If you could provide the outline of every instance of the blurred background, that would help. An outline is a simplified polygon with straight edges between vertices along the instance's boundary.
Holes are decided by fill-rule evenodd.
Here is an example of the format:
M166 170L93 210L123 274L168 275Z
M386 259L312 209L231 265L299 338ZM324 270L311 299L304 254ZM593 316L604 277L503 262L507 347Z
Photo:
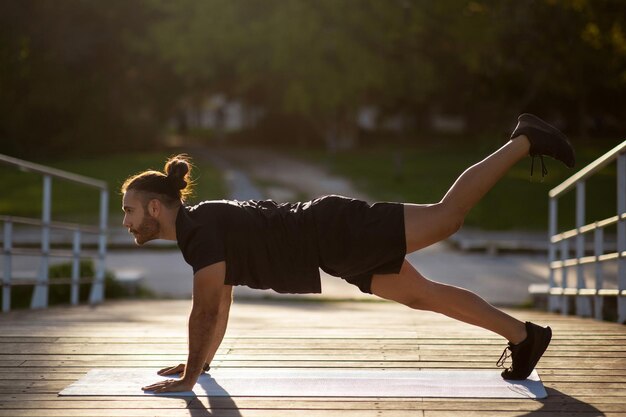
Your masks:
M149 168L160 169L167 155L185 151L195 159L197 184L195 201L226 198L270 198L280 201L304 200L333 192L365 199L429 203L438 201L461 171L505 143L521 112L536 113L567 133L576 149L580 168L623 141L626 123L626 9L623 1L551 0L436 0L262 0L164 1L160 0L60 1L8 0L0 2L0 153L108 181L112 191L108 265L121 274L136 271L160 295L187 296L191 287L190 270L170 245L153 245L150 250L134 248L130 237L121 226L119 187L128 175ZM446 245L430 249L411 258L422 272L473 289L495 303L520 304L526 298L528 283L546 282L548 191L575 172L547 159L549 174L542 182L539 169L530 178L530 160L517 165L470 214L462 231ZM0 214L41 217L41 178L0 166ZM70 184L53 188L53 219L96 222L98 201ZM587 189L587 218L604 218L615 214L615 167L593 176ZM559 229L574 228L573 194L560 205ZM340 296L360 296L342 287ZM479 252L458 252L458 248L474 249Z

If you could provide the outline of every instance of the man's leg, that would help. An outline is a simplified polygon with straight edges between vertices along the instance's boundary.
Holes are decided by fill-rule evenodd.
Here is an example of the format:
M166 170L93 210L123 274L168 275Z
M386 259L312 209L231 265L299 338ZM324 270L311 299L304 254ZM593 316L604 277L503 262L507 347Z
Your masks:
M547 155L559 160L569 167L573 167L575 163L574 151L566 137L557 129L533 115L523 113L518 119L518 124L511 136L511 140L485 159L469 168L458 178L439 203L426 205L404 204L405 235L407 253L416 251L446 238L458 230L462 225L466 215L516 162L528 155L537 156ZM416 309L435 311L464 322L476 325L501 335L508 339L513 365L501 373L505 379L524 379L529 375L549 344L551 337L551 329L538 326L529 322L523 323L497 309L475 294L467 290L430 281L417 272L406 260L399 274L393 275L373 275L371 291L378 296L399 302Z
M458 230L461 226L467 213L502 177L514 164L529 154L530 143L527 137L522 135L511 140L495 152L476 164L465 170L448 191L440 202L435 204L404 204L405 232L408 254L447 238Z
M404 204L405 232L408 253L421 249L446 238L458 230L461 226L467 213L499 180L516 162L528 155L537 156L547 155L560 161L570 168L575 166L575 153L566 136L556 128L535 116L526 113L519 116L517 125L511 136L511 140L495 152L480 162L467 169L457 180L439 203L423 205L417 204Z
M398 302L415 309L432 311L437 312L458 320L490 330L502 336L515 345L526 338L525 324L509 315L499 310L471 291L456 287L431 281L420 274L406 259L399 274L395 275L373 275L371 289L372 293L382 298Z
M405 260L399 274L391 275L374 275L372 279L371 288L372 293L386 299L397 301L412 308L437 312L458 320L481 327L499 334L509 340L509 344L505 350L509 350L512 358L512 365L501 373L503 378L517 380L526 379L531 373L548 346L550 342L552 332L549 327L545 328L528 322L524 323L495 308L477 295L467 290L431 281L422 276ZM499 360L497 365L504 367L504 363Z

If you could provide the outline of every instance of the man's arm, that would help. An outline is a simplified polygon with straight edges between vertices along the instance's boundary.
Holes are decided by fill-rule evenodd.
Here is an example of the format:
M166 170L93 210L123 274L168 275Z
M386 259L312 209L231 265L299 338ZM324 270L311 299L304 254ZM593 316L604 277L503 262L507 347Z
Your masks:
M189 352L184 374L181 380L167 380L143 388L142 389L157 392L187 391L192 389L202 371L203 366L211 351L212 339L216 336L220 341L224 334L219 335L218 326L220 311L225 311L221 304L225 298L222 292L230 290L230 286L224 286L225 270L225 262L222 261L203 268L194 274L193 295L193 303L188 325L189 335ZM226 327L224 322L224 332Z
M232 302L232 286L228 285L225 285L222 291L222 299L220 303L220 309L218 315L217 325L213 334L210 340L210 345L209 352L205 360L205 365L210 365L218 349L222 342L226 330L229 317L229 313Z

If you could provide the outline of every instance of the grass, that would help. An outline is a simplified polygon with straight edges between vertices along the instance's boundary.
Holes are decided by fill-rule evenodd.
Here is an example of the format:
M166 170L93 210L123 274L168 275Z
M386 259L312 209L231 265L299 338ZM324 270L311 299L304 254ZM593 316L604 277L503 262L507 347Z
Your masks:
M497 147L499 142L490 140L458 144L459 140L443 139L433 141L427 146L384 144L331 154L321 149L289 151L292 155L324 165L332 172L351 179L356 187L377 200L429 203L439 201L449 187L464 169L483 158ZM548 191L614 146L616 143L577 145L578 169L570 170L551 158L545 158L550 174L541 182L540 160L536 160L534 179L529 179L530 159L518 163L487 195L470 213L466 220L466 225L495 230L517 229L530 230L546 230L548 217ZM40 162L58 168L107 181L110 189L109 209L115 223L121 217L119 187L129 175L149 168L160 169L169 154L164 152L153 152ZM40 218L42 193L41 176L20 171L12 167L0 166L0 185L2 192L0 203L0 213ZM53 219L95 223L98 211L98 191L58 180L53 180ZM587 221L610 217L616 213L616 164L611 164L587 182ZM196 199L191 201L223 198L227 195L220 173L210 165L199 160L196 164ZM559 230L574 228L574 191L559 200Z
M331 172L351 179L357 188L379 201L396 201L420 203L431 203L439 201L457 177L470 165L479 161L499 146L492 141L475 142L466 144L451 143L444 139L428 146L380 145L342 152L331 155L322 150L294 151L293 155L326 165ZM515 165L507 174L468 215L465 225L494 230L547 230L548 216L548 191L597 158L612 146L577 146L577 169L571 170L551 158L545 158L549 173L541 183L541 167L539 159L535 160L534 178L530 178L530 158ZM616 214L616 169L613 163L588 181L586 219L601 219ZM559 231L575 227L574 191L559 199Z
M169 154L164 152L139 153L99 156L53 161L42 161L38 163L105 181L109 184L109 213L116 217L121 217L121 197L119 190L125 179L130 175L150 168L160 170ZM40 218L42 205L42 177L37 174L22 172L13 167L0 166L0 186L2 190L2 197L0 201L0 214ZM61 180L52 180L52 220L59 220L96 223L99 209L99 190ZM196 163L195 176L197 185L194 193L196 197L192 201L225 197L225 189L219 172L209 164L200 161Z

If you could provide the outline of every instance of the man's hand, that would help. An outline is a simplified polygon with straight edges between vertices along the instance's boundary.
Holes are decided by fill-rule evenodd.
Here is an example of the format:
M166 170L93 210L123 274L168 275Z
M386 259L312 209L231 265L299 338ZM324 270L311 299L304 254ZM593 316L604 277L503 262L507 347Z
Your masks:
M181 363L181 364L169 367L163 368L157 372L158 375L165 376L169 375L178 374L184 375L185 367L186 369L186 364ZM207 372L211 369L210 368L209 364L205 363L203 367L203 372Z
M175 374L179 374L183 375L185 370L186 365L181 363L181 364L175 366L163 368L156 373L159 375L165 376Z
M188 379L184 378L176 380L174 379L169 379L164 381L160 381L148 386L142 387L142 390L147 391L153 391L154 393L177 392L191 391L194 386L196 381L191 381Z

